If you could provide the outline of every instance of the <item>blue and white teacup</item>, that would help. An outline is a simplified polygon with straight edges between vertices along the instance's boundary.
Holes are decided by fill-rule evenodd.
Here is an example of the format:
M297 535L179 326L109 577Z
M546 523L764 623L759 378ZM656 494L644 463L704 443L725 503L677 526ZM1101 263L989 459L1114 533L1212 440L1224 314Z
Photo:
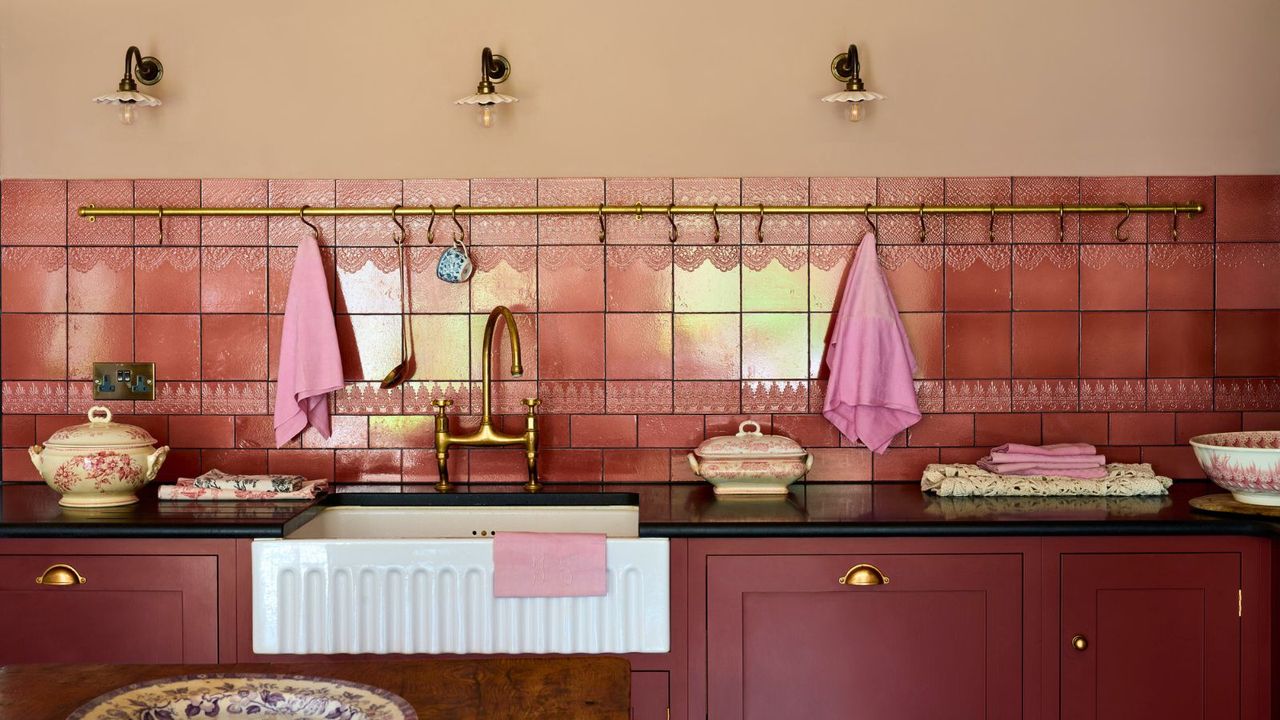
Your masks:
M474 270L474 266L465 244L460 237L455 236L453 246L443 251L438 262L436 274L439 279L452 283L464 283L470 278Z

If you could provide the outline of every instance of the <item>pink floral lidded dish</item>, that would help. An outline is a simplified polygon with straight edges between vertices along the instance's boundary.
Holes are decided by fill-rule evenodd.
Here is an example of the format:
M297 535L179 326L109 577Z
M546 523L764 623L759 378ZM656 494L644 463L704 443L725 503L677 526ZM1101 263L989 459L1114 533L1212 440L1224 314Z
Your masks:
M716 495L786 495L789 485L804 476L812 464L812 456L793 440L784 436L761 433L759 423L747 421L740 424L737 435L712 437L706 440L687 456L693 472L713 484Z
M169 450L167 446L155 448L156 440L145 429L122 423L114 423L109 408L94 405L87 414L90 422L57 430L43 445L31 446L29 454L37 470L48 485L62 495L59 505L70 507L109 507L138 503L136 491L155 477Z
M1280 431L1246 431L1206 434L1191 438L1190 442L1200 466L1213 482L1230 491L1234 498L1241 503L1272 506L1280 506Z

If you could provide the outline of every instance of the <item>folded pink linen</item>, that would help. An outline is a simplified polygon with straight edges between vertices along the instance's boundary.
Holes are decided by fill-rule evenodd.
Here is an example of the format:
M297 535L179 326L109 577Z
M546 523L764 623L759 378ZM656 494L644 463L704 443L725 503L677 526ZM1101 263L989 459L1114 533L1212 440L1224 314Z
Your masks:
M494 597L551 597L604 596L607 590L606 538L603 534L547 533L499 532L493 537Z
M860 441L875 453L883 454L895 435L921 420L913 377L916 364L906 333L878 259L874 233L864 235L844 287L843 299L837 312L826 356L830 372L823 414L850 441Z
M999 462L989 457L985 458L993 465L1008 471L1019 471L1027 469L1042 468L1069 469L1090 469L1104 466L1106 464L1091 461L1081 462L1044 463L1038 462Z
M990 457L984 457L975 464L984 470L1001 475L1016 476L1027 476L1082 479L1099 479L1107 477L1108 471L1105 466L1099 466L1088 468L1066 468L1058 466L1031 466L1016 471L1008 469L1005 465L991 462Z
M310 424L326 439L331 435L327 393L342 389L344 382L342 366L327 278L316 238L307 235L298 244L285 309L281 338L274 425L277 447L283 446Z
M1002 463L1031 462L1046 465L1076 464L1085 463L1099 466L1105 464L1105 456L1100 454L1090 455L1060 456L1048 456L1025 453L998 452L993 450L990 455L993 462Z
M296 490L284 491L198 487L194 485L160 485L158 489L158 498L163 501L187 500L198 501L292 501L313 499L326 491L327 485L326 480L306 480Z
M1066 456L1093 455L1097 453L1096 447L1092 445L1083 443L1069 443L1053 444L1038 446L1014 443L1008 443L992 448L992 453L1016 453L1049 456Z

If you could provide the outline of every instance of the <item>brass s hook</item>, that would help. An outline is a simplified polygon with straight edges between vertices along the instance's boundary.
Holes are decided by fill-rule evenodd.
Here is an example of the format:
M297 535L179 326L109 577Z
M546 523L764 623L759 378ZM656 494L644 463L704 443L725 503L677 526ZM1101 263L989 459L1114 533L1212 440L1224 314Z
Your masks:
M1131 237L1126 234L1121 236L1121 229L1130 219L1132 211L1128 203L1120 203L1125 209L1125 216L1121 219L1113 230L1113 239L1118 242L1127 242Z
M714 203L712 207L711 215L713 222L713 242L719 243L721 235L721 231L718 216L718 203Z
M397 204L391 208L391 217L394 223L398 228L398 233L393 234L393 241L398 245L403 245L407 237L407 230L404 224L400 219L397 212L404 206Z
M465 231L457 216L457 212L460 207L460 204L455 204L451 210L451 216L456 228L456 234L455 241L461 242L465 240Z
M921 203L918 216L919 222L919 242L922 243L926 242L927 230L925 220L925 204Z
M604 209L605 205L602 203L598 208L598 218L599 222L598 241L601 243L605 243L607 235Z
M679 232L674 218L673 211L674 205L668 205L666 211L667 218L670 226L669 233L669 242L673 244L677 242L679 236Z
M306 210L310 209L311 205L304 205L299 208L299 217L303 223L309 227L317 241L321 241L321 235L319 227L306 219L305 214Z
M1065 241L1065 206L1060 204L1058 215L1058 234L1060 243Z
M871 203L866 203L863 208L863 216L868 228L868 231L873 237L878 239L878 230L871 218L870 211Z
M163 206L157 206L158 230L159 230L158 237L158 245L163 245L164 237L164 210Z
M756 238L758 243L764 243L763 224L765 213L765 207L763 203L758 204L759 212L759 218L756 233Z
M434 224L436 220L436 216L437 212L434 204L430 204L429 207L431 214L427 231L427 239L429 244L434 244L435 237L434 230Z
M1178 207L1174 204L1172 215L1171 237L1173 242L1178 242L1179 236L1179 229L1178 224L1179 212Z
M996 219L996 206L993 204L990 209L989 221L987 230L989 243L994 243L996 239L995 225Z

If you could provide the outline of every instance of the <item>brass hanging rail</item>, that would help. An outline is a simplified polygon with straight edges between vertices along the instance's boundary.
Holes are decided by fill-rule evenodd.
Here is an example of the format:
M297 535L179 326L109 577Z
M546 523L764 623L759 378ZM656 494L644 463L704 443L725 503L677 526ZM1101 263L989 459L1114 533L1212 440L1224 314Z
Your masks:
M633 205L477 207L473 206L413 207L143 207L136 208L80 206L77 214L91 221L98 217L139 216L146 217L223 216L250 216L295 217L302 215L315 217L334 216L391 216L393 211L400 216L429 215L444 216L541 215L709 214L713 212L726 215L833 214L1003 214L1029 213L1034 214L1089 213L1200 213L1204 209L1201 203L1161 205L987 205L846 206L702 205Z

